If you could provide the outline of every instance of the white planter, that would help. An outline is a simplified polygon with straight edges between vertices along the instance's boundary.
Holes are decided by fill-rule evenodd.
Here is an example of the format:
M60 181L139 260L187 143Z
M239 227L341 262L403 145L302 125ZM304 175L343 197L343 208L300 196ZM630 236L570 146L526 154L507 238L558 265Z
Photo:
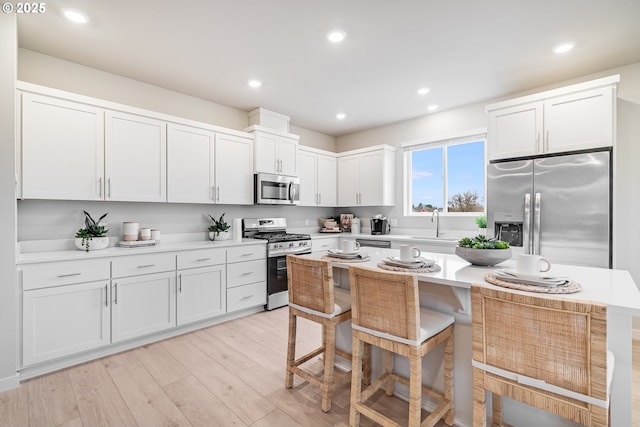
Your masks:
M108 235L103 237L95 237L88 239L83 242L83 238L75 238L75 245L77 249L82 250L88 251L93 250L98 250L107 248L109 245L109 239Z
M219 232L217 233L213 232L209 232L209 239L213 241L214 240L227 240L231 239L232 235L230 231L222 231L224 232Z

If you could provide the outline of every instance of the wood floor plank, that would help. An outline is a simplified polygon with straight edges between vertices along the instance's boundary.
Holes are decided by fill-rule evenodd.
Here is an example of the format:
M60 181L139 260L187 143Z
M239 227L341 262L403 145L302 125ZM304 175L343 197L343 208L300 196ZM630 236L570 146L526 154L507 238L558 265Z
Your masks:
M191 427L190 423L169 398L161 387L137 358L134 350L108 357L104 361L107 371L119 390L137 424L141 427L163 426L180 427L178 426Z
M163 386L185 378L189 377L190 373L168 353L164 347L159 343L141 346L136 352L136 356L158 383Z
M58 426L76 422L75 420L80 419L80 415L73 391L70 379L66 370L62 370L48 375L32 379L27 382L29 407L29 425L46 427L49 426Z
M229 407L239 417L246 423L250 424L262 418L276 408L271 402L263 397L240 379L236 374L230 371L213 359L208 356L192 343L186 340L175 345L171 340L163 342L164 347L178 360L189 369L192 375L208 388L215 396Z
M28 427L29 423L29 412L28 389L25 385L20 387L0 394L0 426L5 427Z
M281 427L302 427L302 425L297 422L290 417L279 409L277 408L266 416L252 424L250 427L272 427L276 426Z
M102 361L98 360L69 369L68 372L82 419L87 426L133 426L137 425L121 395L106 369Z
M244 355L244 353L226 345L220 345L220 341L215 338L215 331L209 332L202 330L193 333L193 344L224 367L233 372L240 372L244 370L249 369L257 365L255 361Z
M248 426L238 416L199 381L192 376L190 376L165 386L164 389L174 403L187 418L193 427L198 427L244 427Z

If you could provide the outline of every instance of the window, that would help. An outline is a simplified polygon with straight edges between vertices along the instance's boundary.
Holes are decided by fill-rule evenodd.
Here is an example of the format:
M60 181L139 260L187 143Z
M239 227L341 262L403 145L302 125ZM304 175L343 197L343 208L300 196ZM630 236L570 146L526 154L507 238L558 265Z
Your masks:
M486 131L475 131L458 136L427 141L417 141L401 144L404 151L405 191L405 215L426 215L436 209L442 212L454 214L485 211L485 155Z

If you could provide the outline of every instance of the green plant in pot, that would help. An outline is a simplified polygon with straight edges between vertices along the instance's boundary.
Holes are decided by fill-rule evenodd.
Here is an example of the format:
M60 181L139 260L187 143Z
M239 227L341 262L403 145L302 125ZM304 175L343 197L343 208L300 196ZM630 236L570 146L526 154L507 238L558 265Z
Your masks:
M479 229L479 231L478 229L480 235L484 235L486 236L487 223L487 219L486 215L482 215L480 216L475 218L475 221Z
M109 230L101 222L107 215L108 213L103 214L97 221L93 219L91 215L87 211L83 211L85 216L85 227L78 230L75 236L75 244L78 249L82 249L88 252L91 249L103 249L107 247L110 239L106 236Z
M209 215L212 222L208 229L210 241L216 239L220 240L225 240L229 238L229 231L231 227L224 219L225 212L217 219L211 215Z

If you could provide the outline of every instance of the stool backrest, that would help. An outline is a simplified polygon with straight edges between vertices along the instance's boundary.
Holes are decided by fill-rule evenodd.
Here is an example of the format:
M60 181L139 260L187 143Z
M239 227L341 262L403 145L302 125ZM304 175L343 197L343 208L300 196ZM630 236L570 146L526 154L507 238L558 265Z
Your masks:
M542 297L492 289L480 286L471 286L472 310L473 361L530 379L545 381L538 383L529 381L529 387L518 378L520 392L516 393L520 396L527 396L522 390L532 387L547 390L557 387L601 400L607 400L607 365L606 306L601 304ZM567 401L566 397L545 392L546 398L559 398L556 402ZM501 394L508 395L507 391L515 388L504 387ZM523 402L535 406L535 402ZM522 401L518 396L509 396ZM549 409L555 405L547 403Z
M416 276L411 274L384 272L364 267L349 266L352 308L352 324L377 331L414 341L420 337L420 313L418 284Z
M334 302L334 287L332 267L330 262L323 260L306 258L294 255L287 255L287 260L288 292L289 302L309 309L328 314L333 313L335 309Z

